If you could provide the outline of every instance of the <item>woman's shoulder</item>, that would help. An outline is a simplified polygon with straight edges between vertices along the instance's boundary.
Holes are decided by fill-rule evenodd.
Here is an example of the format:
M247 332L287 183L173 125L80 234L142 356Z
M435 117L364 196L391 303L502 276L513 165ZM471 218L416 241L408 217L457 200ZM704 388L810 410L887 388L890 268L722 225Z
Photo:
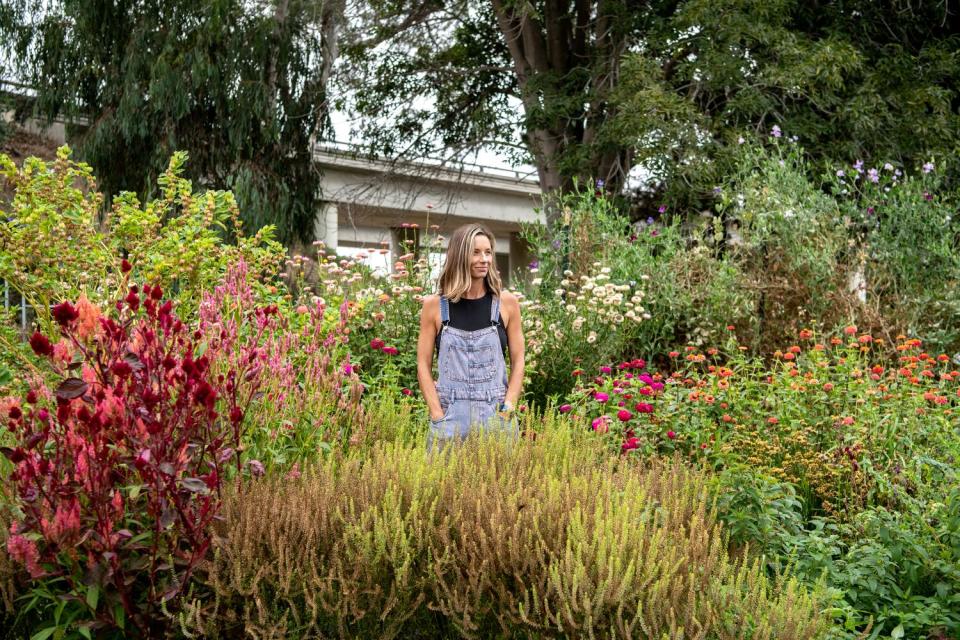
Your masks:
M500 292L500 300L501 306L505 305L509 305L511 306L519 304L519 298L513 293L505 289Z
M440 296L439 294L430 294L422 297L422 305L424 309L439 308Z

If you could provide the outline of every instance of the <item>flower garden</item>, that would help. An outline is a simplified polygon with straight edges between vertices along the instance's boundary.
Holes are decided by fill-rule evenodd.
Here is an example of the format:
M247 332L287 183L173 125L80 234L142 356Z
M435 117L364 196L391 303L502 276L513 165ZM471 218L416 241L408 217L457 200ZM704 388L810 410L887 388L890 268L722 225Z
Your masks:
M777 132L762 146L742 145L741 170L716 189L712 216L674 217L666 204L657 218L629 225L599 186L565 197L561 228L526 231L536 258L518 286L528 350L520 439L479 435L457 448L428 456L424 448L428 419L416 385L415 348L421 297L432 290L428 256L441 242L432 228L384 276L315 244L310 253L289 256L267 228L245 237L230 192L197 193L180 175L186 157L174 155L155 201L116 197L105 215L92 172L63 149L54 162L0 160L5 200L0 228L0 275L37 313L31 330L20 336L12 316L0 326L0 524L0 636L13 638L212 637L298 637L937 638L960 638L960 300L960 198L940 186L936 167L842 166L813 183L802 148Z

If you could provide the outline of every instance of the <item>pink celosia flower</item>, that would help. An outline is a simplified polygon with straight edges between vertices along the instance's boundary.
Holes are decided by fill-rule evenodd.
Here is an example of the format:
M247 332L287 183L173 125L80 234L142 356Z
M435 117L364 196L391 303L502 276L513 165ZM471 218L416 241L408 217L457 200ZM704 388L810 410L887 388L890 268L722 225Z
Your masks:
M39 554L36 543L20 535L16 534L10 536L7 541L7 550L11 558L15 561L24 565L33 578L40 577L45 573L39 564Z
M75 333L80 340L85 340L94 335L100 330L100 310L87 299L85 295L81 295L77 301L76 309L78 316L74 329Z
M53 346L48 339L38 331L29 338L29 343L33 351L40 356L51 356L54 351Z
M78 313L75 307L67 301L65 301L52 308L51 313L55 321L62 326L65 326L78 318Z

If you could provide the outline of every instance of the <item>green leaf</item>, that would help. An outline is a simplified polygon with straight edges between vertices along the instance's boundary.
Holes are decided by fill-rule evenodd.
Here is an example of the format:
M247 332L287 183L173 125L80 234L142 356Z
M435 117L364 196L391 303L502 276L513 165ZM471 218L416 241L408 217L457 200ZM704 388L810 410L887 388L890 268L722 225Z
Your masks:
M45 640L55 633L59 627L56 626L52 626L44 629L38 632L31 636L30 640Z
M891 636L892 640L898 640L904 636L905 632L903 625L900 624L891 631Z
M99 588L95 585L90 585L87 589L86 598L86 602L92 611L96 611L99 599Z

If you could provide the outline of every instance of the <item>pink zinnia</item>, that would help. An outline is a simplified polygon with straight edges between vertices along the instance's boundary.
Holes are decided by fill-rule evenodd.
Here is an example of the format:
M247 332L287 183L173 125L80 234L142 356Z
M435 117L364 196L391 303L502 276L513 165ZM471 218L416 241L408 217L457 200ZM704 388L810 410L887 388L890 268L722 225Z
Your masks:
M377 338L375 338L370 341L370 347L375 350L380 350L384 348L385 344L384 340Z
M618 419L622 422L626 422L630 420L633 416L631 412L625 409L621 409L617 415Z
M669 439L674 439L676 438L676 434L673 430L669 431L666 434Z
M653 413L654 409L652 405L647 403L637 403L634 408L638 413Z
M382 352L385 354L390 355L398 355L399 352L397 348L392 346L386 346L382 348Z
M559 411L564 414L568 413L573 410L572 409L572 405L568 404L564 404L559 407Z
M592 422L592 429L599 433L607 433L609 429L609 424L610 418L605 415L595 418Z
M621 446L622 453L626 453L628 451L636 449L639 447L639 439L636 437L631 437L625 440Z
M594 399L599 402L607 402L609 399L609 394L602 392L596 392L594 395Z

